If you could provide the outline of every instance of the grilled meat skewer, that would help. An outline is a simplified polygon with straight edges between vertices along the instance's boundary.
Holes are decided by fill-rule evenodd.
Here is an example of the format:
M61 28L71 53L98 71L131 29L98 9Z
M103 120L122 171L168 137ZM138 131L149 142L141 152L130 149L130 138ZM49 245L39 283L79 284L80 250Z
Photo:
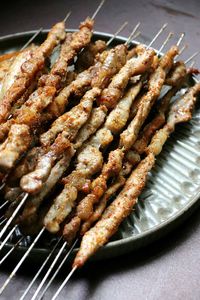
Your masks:
M94 227L87 232L83 237L80 248L72 266L81 267L91 255L95 253L100 247L104 245L117 230L122 221L131 213L133 207L136 203L139 196L147 180L147 172L151 170L155 162L155 156L159 154L170 133L174 130L177 123L190 121L196 100L197 95L200 91L200 84L198 83L193 87L182 97L172 105L166 125L154 136L148 149L148 155L138 166L132 173L125 185L123 189L117 197L105 211L100 219Z

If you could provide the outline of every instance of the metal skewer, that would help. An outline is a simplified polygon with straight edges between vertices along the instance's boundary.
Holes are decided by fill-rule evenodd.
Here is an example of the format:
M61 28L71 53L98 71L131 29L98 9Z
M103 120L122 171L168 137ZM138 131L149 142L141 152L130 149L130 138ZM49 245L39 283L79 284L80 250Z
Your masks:
M16 224L9 233L1 244L0 247L0 252L4 246L14 232L16 230L17 226Z
M67 242L64 242L58 253L53 262L49 268L47 272L43 278L41 282L36 291L31 299L32 300L36 299L37 296L45 282L49 275L56 263L63 251L67 244Z
M54 295L52 299L53 300L55 300L61 291L67 283L77 268L75 266L67 276L57 291ZM44 294L50 285L61 268L64 263L65 262L61 262L60 266L58 266L56 271L55 273L47 285L42 294L40 298L38 299L40 300L43 298L41 297L45 295ZM171 34L169 34L166 39L163 43L159 51L161 51L170 39L171 38ZM180 38L179 40L179 45L180 43ZM181 35L181 39L182 41L182 37ZM75 244L77 241L76 239Z
M3 285L0 290L0 295L1 295L5 288L6 288L10 281L16 273L29 254L32 249L35 245L41 236L44 231L44 229L43 227L32 243L28 249L18 263L9 276Z
M0 266L7 258L20 244L25 237L21 237L17 242L14 246L13 244L13 246L3 257L0 261Z
M77 268L76 266L73 268L72 269L68 275L62 283L54 295L51 300L55 300L58 296L62 290L69 280Z
M34 283L36 279L37 279L41 272L44 268L45 266L52 256L57 247L60 242L62 238L62 236L57 242L45 260L42 265L39 269L34 277L24 292L20 299L21 300L23 300L26 296Z
M10 201L6 201L0 206L0 210L6 206L9 202Z
M174 33L172 32L170 32L167 37L166 39L161 46L157 53L158 56L162 51L168 42L174 35Z
M63 20L64 24L70 16L71 15L71 11L69 11Z
M127 20L126 22L124 22L121 26L114 34L108 41L106 44L106 46L109 46L116 37L128 24Z
M30 45L30 44L38 35L43 29L42 27L36 32L35 33L27 42L21 49L22 52L26 47L27 49L28 45Z
M136 32L140 25L140 22L138 23L137 24L133 29L126 42L125 41L125 45L128 45L131 41Z
M181 33L180 37L177 43L176 44L177 46L181 46L180 45L182 41L185 36L185 33Z
M12 222L19 211L24 204L27 199L29 195L30 194L26 193L25 194L23 198L20 202L19 204L14 211L12 215L8 220L4 227L3 228L0 233L0 238L1 238L11 223Z
M192 60L194 59L192 58L194 58L198 55L200 54L200 51L198 51L196 52L188 58L185 62L185 64L186 64Z
M74 248L77 242L78 242L78 238L77 238L72 246L60 264L57 268L55 272L50 280L43 291L39 299L37 300L41 300L49 286L50 286L52 282L63 265L71 252ZM171 33L169 37L169 34L163 43L161 47L165 46L170 39L171 37ZM34 300L35 298L38 294L38 291L36 291L36 296L35 293L33 298L30 300ZM63 288L65 284L66 284L69 279L69 277L67 277L67 281L66 280L63 286ZM47 272L47 273L43 279L43 281L46 277L47 279L47 274L51 273L49 272ZM55 265L54 262L53 263L50 267L52 270L52 265ZM62 253L61 251L60 256ZM73 273L75 271L74 269ZM20 300L22 300L21 298Z
M92 19L94 20L96 16L102 7L105 2L105 0L102 0L97 8L93 14L91 18Z
M156 40L165 29L166 28L168 24L166 22L160 29L154 37L147 47L148 50Z
M42 300L42 299L46 292L49 287L57 275L67 259L75 247L78 241L78 238L77 238L70 248L60 264L57 268L55 272L47 284L43 291L38 300Z

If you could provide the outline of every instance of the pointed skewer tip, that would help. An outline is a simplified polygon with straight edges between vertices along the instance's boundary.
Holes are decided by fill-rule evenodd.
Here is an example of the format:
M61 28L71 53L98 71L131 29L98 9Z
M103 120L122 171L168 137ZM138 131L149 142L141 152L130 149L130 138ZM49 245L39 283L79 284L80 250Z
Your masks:
M106 46L110 45L110 44L119 33L128 25L128 24L127 20L126 22L124 22L121 26L113 35L108 41L106 44Z
M71 15L71 11L69 11L63 20L64 24L70 16Z
M105 2L105 0L102 0L93 14L91 18L93 20L94 20L100 10Z
M58 296L62 290L69 280L75 271L76 271L77 267L76 265L75 268L74 266L68 275L60 286L59 288L54 295L51 300L55 300Z

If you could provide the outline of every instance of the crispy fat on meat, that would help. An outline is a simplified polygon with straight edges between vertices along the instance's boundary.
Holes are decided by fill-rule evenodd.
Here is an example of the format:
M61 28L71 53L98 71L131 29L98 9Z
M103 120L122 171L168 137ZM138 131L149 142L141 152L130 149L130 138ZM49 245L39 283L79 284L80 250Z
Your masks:
M14 124L16 125L12 125L7 139L0 147L0 170L4 172L9 171L14 165L16 161L24 152L29 146L31 141L30 134L30 128L26 125L20 125Z
M51 144L55 139L58 134L64 130L65 132L65 136L67 136L70 140L74 139L78 131L87 120L90 114L92 109L93 103L96 97L100 95L100 91L98 88L94 88L86 92L86 93L83 97L78 105L74 107L69 111L64 114L58 118L54 122L51 127L48 131L41 135L40 140L41 144L45 146L47 146Z
M21 72L18 76L14 82L6 92L0 104L0 122L2 122L8 117L10 110L12 106L22 95L28 87L38 72L43 69L45 62L45 58L49 56L55 47L60 41L64 40L65 36L65 27L63 22L55 24L51 30L48 35L46 40L35 50L31 57L22 64L21 68Z
M137 75L142 74L148 70L151 66L155 53L154 51L150 49L151 50L147 50L136 58L134 57L128 60L125 65L121 69L118 74L114 76L109 86L103 92L100 98L99 102L102 104L106 105L110 109L114 107L116 103L116 102L123 94L124 90L126 87L130 78L133 76Z
M101 218L93 228L86 232L82 239L80 248L73 263L73 267L80 267L101 247L108 242L109 238L117 231L119 226L124 219L132 212L132 209L136 202L138 197L146 184L148 172L150 171L153 166L155 161L154 156L151 154L144 159L132 173L128 179L123 189L117 197L105 211Z

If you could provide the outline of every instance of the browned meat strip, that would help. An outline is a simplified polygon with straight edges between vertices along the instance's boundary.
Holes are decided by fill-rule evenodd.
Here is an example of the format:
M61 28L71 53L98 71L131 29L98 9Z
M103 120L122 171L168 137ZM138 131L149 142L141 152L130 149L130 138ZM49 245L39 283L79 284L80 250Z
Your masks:
M190 120L192 117L192 113L196 102L197 96L200 92L200 83L199 83L197 84L196 84L191 88L189 90L184 96L179 98L178 100L174 102L170 110L168 120L167 119L167 124L155 134L150 144L147 149L147 153L153 153L154 155L158 155L161 151L164 144L169 136L175 129L175 125L182 122L186 122Z
M126 87L130 78L135 75L142 74L145 72L150 68L152 64L153 58L155 54L153 50L146 50L145 52L140 55L136 58L134 57L128 60L126 64L124 65L116 76L114 76L110 84L107 89L104 90L101 96L99 101L100 103L105 105L109 108L113 108L113 105L114 107L116 102L123 94L124 90Z
M179 61L175 63L174 64L165 81L165 85L166 84L170 86L177 86L177 85L181 79L185 76L187 72L186 67L183 61Z
M153 105L159 96L160 92L165 80L166 76L171 68L173 63L173 59L178 53L178 48L174 45L161 59L159 65L155 71L150 77L148 84L149 88L147 93L143 97L139 105L138 111L137 111L136 115L129 125L127 129L120 136L120 145L127 150L131 148L133 144L136 140L140 129L147 117Z
M56 120L48 131L41 135L40 140L41 144L45 146L47 146L51 144L55 139L57 135L58 134L64 130L65 132L65 136L66 136L71 140L73 140L76 135L78 131L87 120L90 115L95 98L100 95L100 91L98 88L94 88L86 92L86 93L83 97L78 105L74 107L69 111L62 115L58 118Z
M126 48L124 45L120 45L108 51L104 51L104 52L100 54L97 61L94 66L92 66L88 69L79 74L76 79L68 86L63 89L55 99L49 107L49 111L53 117L58 117L65 112L65 108L68 103L70 95L77 94L81 96L85 93L85 88L94 87L100 87L102 90L110 80L114 74L118 72L125 63L126 61Z
M26 125L19 125L15 124L17 125L12 125L12 126L7 139L0 147L0 169L2 172L6 172L10 170L13 166L14 164L24 152L30 145L31 140L30 135L30 130L28 126Z
M32 81L38 72L43 69L45 62L45 58L49 56L56 45L65 38L65 27L63 22L58 23L52 28L43 44L36 49L30 58L23 63L21 67L21 72L13 83L10 87L6 92L0 104L0 123L4 121L8 116L11 108L14 103L21 97Z
M144 159L132 173L128 179L123 189L117 197L105 211L101 218L93 228L86 232L82 239L81 245L79 250L74 260L73 267L80 267L102 246L107 243L109 239L117 230L122 221L131 213L133 207L137 201L137 199L145 185L147 178L148 173L154 165L154 156L151 154Z
M62 158L63 154L71 145L69 141L64 135L60 134L56 139L54 143L51 145L49 149L44 155L40 156L37 163L34 171L23 176L20 182L20 185L23 191L25 191L28 193L38 193L41 189L43 184L47 179L56 161Z

